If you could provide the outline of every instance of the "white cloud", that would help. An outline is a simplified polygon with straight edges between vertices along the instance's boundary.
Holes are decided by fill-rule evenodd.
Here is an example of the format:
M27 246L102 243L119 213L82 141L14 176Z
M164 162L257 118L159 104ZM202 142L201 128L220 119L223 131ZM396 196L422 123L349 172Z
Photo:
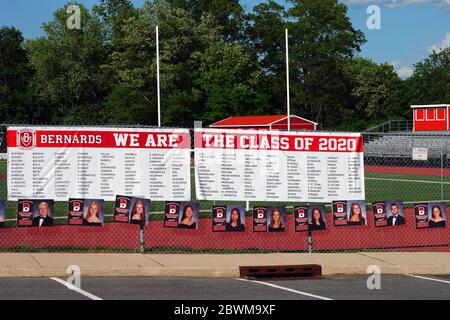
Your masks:
M400 78L405 79L411 77L414 71L414 68L410 66L403 65L399 62L398 61L394 61L389 63L395 68L395 70Z
M441 0L437 5L437 6L446 8L450 8L450 0Z
M372 5L378 5L390 8L394 8L402 6L417 5L427 4L431 4L438 7L450 9L450 0L341 0L341 2L351 7L358 7Z
M448 33L447 33L445 37L440 43L436 44L433 45L428 48L428 50L431 54L434 51L439 52L448 47L450 47L450 32ZM450 1L450 0L446 0L449 1Z
M404 79L408 78L412 76L414 72L414 69L411 67L406 66L402 66L398 68L397 67L396 71L400 78Z

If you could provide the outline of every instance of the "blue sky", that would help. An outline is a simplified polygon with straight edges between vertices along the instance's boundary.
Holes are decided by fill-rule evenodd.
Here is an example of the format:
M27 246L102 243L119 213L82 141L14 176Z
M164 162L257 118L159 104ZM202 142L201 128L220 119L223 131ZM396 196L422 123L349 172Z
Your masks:
M437 49L450 45L450 0L340 0L349 6L349 15L355 27L364 32L368 41L363 48L362 56L368 57L379 63L384 62L392 63L396 68L400 76L404 78L411 74L413 65L429 55L432 48ZM67 2L66 0L0 0L0 25L14 25L22 31L27 39L41 35L41 24L52 19L52 13ZM365 24L369 16L366 12L367 7L372 4L380 5L381 11L381 30L369 30ZM240 0L244 7L248 10L263 0ZM89 8L99 0L77 0ZM132 0L138 6L143 4L144 0ZM283 4L283 0L277 1Z

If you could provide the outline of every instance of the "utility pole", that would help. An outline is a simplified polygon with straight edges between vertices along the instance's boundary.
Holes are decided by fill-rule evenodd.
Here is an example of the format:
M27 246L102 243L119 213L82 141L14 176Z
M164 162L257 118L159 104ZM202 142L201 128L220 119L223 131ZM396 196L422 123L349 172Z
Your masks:
M290 108L290 79L289 60L289 34L288 29L285 30L286 46L286 70L287 90L287 107L288 127L288 131L291 131L291 127Z

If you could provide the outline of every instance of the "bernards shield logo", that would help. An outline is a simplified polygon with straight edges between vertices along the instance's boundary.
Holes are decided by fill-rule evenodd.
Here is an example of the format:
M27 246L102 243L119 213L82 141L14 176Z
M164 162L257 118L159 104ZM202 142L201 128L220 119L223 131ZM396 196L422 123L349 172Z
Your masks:
M343 209L345 209L345 205L342 203L337 203L336 206L337 213L342 213L346 210Z
M77 201L74 201L73 204L73 211L77 212L81 211L81 203Z
M30 212L30 203L26 202L24 203L22 203L22 212L26 213Z
M418 214L422 216L426 214L426 208L422 206L418 206L420 207L417 207Z
M303 209L299 209L298 208L297 213L298 218L305 218L306 214L305 210Z
M169 213L172 214L176 214L178 209L178 206L173 204L169 205Z
M224 216L224 210L222 208L218 208L216 211L216 217L219 218L223 218Z
M36 141L36 134L34 130L28 129L25 129L18 131L17 138L17 144L19 148L26 149L31 149L35 147Z
M261 209L257 209L256 211L257 215L257 218L260 219L264 219L265 217L265 210Z
M385 210L384 205L380 204L377 204L376 206L376 210L377 214L383 214Z
M126 209L128 204L128 200L123 198L120 198L119 203L119 207L122 209Z

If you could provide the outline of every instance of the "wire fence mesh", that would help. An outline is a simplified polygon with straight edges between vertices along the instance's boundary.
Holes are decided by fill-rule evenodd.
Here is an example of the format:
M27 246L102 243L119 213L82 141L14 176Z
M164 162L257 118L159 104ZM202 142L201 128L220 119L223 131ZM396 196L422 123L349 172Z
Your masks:
M343 252L367 250L403 250L450 251L450 235L448 228L416 229L413 204L420 202L445 202L447 209L446 219L448 227L450 212L450 135L446 133L425 133L398 132L394 133L365 133L365 171L367 218L367 226L334 227L333 223L331 202L327 204L327 230L307 232L296 232L293 211L294 206L305 205L300 203L232 202L197 201L195 190L194 150L192 150L191 169L191 187L192 201L199 204L200 218L198 230L167 229L163 225L165 202L152 202L151 207L150 224L141 230L140 226L113 223L114 202L105 202L105 225L101 227L76 227L67 225L68 202L55 202L55 226L51 228L16 228L18 202L7 201L4 228L0 229L0 251L11 251L16 252L31 251L98 252L140 252L143 246L146 252L167 253L243 253L288 252ZM240 233L222 233L212 232L211 208L215 205L226 205L239 204L247 208L246 221L247 231ZM253 219L251 210L254 206L287 206L286 232L278 233L260 233L252 232ZM372 209L372 203L388 200L400 200L404 203L406 224L401 226L380 228L375 226ZM7 199L7 166L6 125L0 125L0 199ZM426 160L415 160L413 156L413 148L426 148L428 156Z

